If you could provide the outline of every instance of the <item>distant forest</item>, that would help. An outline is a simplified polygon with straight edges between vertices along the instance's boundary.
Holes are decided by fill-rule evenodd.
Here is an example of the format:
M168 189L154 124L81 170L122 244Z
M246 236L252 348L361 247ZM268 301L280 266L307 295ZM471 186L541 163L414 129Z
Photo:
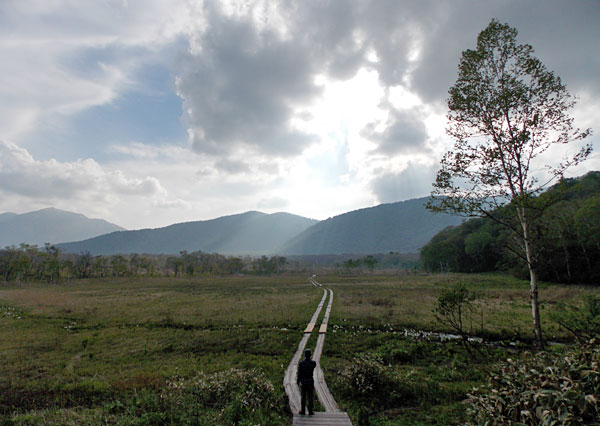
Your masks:
M112 255L102 255L94 256L87 252L77 254L63 253L53 245L46 244L43 249L33 245L22 244L18 247L7 247L0 250L0 279L6 282L42 281L55 282L60 280L115 277L194 277L217 275L250 274L265 275L306 272L324 268L344 273L356 273L368 270L372 272L374 268L410 271L416 269L418 262L418 254L387 253L354 258L349 255L292 256L288 258L280 256L240 257L223 255L198 251L192 252L182 251L179 256L150 254Z
M574 283L600 283L600 172L591 172L579 178L565 179L537 197L539 202L552 205L539 216L535 242L542 250L538 260L540 279L549 282ZM474 218L464 222L458 226L446 228L433 237L421 250L421 261L423 269L433 272L479 272L506 271L523 278L529 277L524 259L519 258L516 242L510 232L502 225L489 218ZM496 210L496 216L508 218L508 210Z

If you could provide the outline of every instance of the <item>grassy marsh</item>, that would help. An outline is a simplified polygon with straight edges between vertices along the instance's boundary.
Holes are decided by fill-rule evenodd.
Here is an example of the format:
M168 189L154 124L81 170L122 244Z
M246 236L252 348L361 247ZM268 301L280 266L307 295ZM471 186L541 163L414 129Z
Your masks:
M85 280L49 285L38 283L0 286L0 369L0 414L6 422L21 424L137 423L142 424L218 424L237 423L284 424L290 421L281 380L304 329L323 293L309 284L305 275L264 277L250 276L225 277ZM460 281L480 293L483 329L479 319L472 327L473 333L496 339L531 338L527 283L504 275L377 275L347 276L331 275L317 278L334 291L334 302L322 362L328 382L339 404L350 412L356 425L368 421L374 424L427 424L433 415L441 425L461 421L460 401L469 388L483 381L486 364L504 356L502 349L490 354L490 358L473 365L457 343L417 342L397 332L406 328L447 332L434 319L432 311L439 289ZM190 415L178 413L180 393L164 394L176 377L187 380L199 374L212 374L231 369L260 372L273 386L270 396L275 402L267 412L248 412L236 405L203 405ZM365 407L346 391L339 379L355 356L366 353L378 355L406 387L394 405ZM543 285L540 292L545 332L550 339L567 339L567 333L551 322L545 312L560 301L577 300L582 294L599 291L589 287Z

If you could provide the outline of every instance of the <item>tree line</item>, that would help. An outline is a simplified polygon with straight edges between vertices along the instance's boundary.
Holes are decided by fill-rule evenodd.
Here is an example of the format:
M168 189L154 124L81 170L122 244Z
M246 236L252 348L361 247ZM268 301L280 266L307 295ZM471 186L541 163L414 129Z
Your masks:
M88 252L76 254L62 252L50 243L41 248L35 245L21 244L0 249L0 278L6 282L42 281L55 282L60 280L117 277L158 276L189 277L205 275L228 275L245 273L256 274L275 274L284 272L288 263L286 258L281 256L242 257L226 256L215 253L193 252L182 251L179 255L144 255L135 253L126 255L95 256Z
M600 172L591 172L580 178L565 179L538 197L536 202L550 206L542 211L532 230L536 246L540 248L538 267L539 278L544 281L566 283L597 283L600 279L600 199ZM455 227L449 227L440 232L427 244L421 249L421 261L423 269L433 272L473 272L506 271L523 278L528 276L527 266L520 253L518 245L519 241L500 223L490 218L472 218ZM505 218L511 214L511 209L505 208L494 211L494 217Z

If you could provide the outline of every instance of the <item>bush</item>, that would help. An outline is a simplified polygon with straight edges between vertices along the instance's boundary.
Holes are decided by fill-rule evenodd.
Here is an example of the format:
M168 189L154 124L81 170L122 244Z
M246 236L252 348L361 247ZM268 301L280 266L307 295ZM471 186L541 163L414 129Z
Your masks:
M590 349L579 348L562 355L530 355L519 361L508 360L498 367L491 377L487 388L475 391L468 399L467 410L474 424L499 425L510 424L543 425L559 424L563 425L598 424L600 417L598 398L600 394L600 348Z
M560 304L551 314L552 320L556 322L573 334L580 342L585 342L596 337L600 337L600 297L591 295L587 295L584 299L583 307L579 307L570 305Z
M379 356L372 354L362 354L353 359L351 364L342 371L341 376L341 382L343 391L349 398L377 404L387 400L394 385L394 381L390 369L383 364L382 360Z
M444 398L444 393L435 381L425 380L421 377L413 377L412 373L404 374L395 374L392 367L385 365L381 357L371 353L367 353L354 358L351 364L343 370L340 376L341 390L345 399L359 403L365 409L376 410L399 406L413 406L436 402Z
M259 419L269 424L277 424L277 421L268 421L268 417L275 417L285 412L285 407L275 390L273 385L262 373L255 370L247 370L231 369L226 371L214 373L210 375L200 372L194 377L188 379L178 378L168 382L167 387L161 394L161 398L174 413L180 413L189 418L200 418L207 409L219 410L220 421L229 424L239 424L241 420Z

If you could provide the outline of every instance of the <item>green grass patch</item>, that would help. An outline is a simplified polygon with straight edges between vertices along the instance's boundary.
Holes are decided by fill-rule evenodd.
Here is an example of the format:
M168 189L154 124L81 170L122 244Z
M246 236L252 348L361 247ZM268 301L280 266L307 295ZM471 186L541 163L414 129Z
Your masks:
M290 424L291 420L281 380L323 292L308 283L307 275L266 277L254 276L85 280L54 284L11 284L0 286L0 415L4 424ZM341 407L348 410L355 424L448 424L464 422L466 415L461 403L469 389L485 382L488 365L506 356L506 349L486 350L481 358L472 360L457 342L420 341L405 336L405 328L433 331L447 331L435 321L432 311L439 291L459 281L480 294L481 317L469 325L471 333L493 340L530 339L531 324L528 301L528 283L503 275L368 275L362 276L322 276L317 280L334 291L334 300L322 360L327 382ZM600 294L595 288L553 285L541 285L543 327L548 337L567 341L570 335L546 314L561 302L577 300L584 294ZM375 383L387 392L368 398L345 381L359 358L370 360ZM230 386L217 405L210 396L220 383ZM249 394L263 391L264 407L248 405ZM307 346L314 350L318 333L313 332ZM324 314L325 305L317 323L316 331ZM181 381L182 388L172 387Z

